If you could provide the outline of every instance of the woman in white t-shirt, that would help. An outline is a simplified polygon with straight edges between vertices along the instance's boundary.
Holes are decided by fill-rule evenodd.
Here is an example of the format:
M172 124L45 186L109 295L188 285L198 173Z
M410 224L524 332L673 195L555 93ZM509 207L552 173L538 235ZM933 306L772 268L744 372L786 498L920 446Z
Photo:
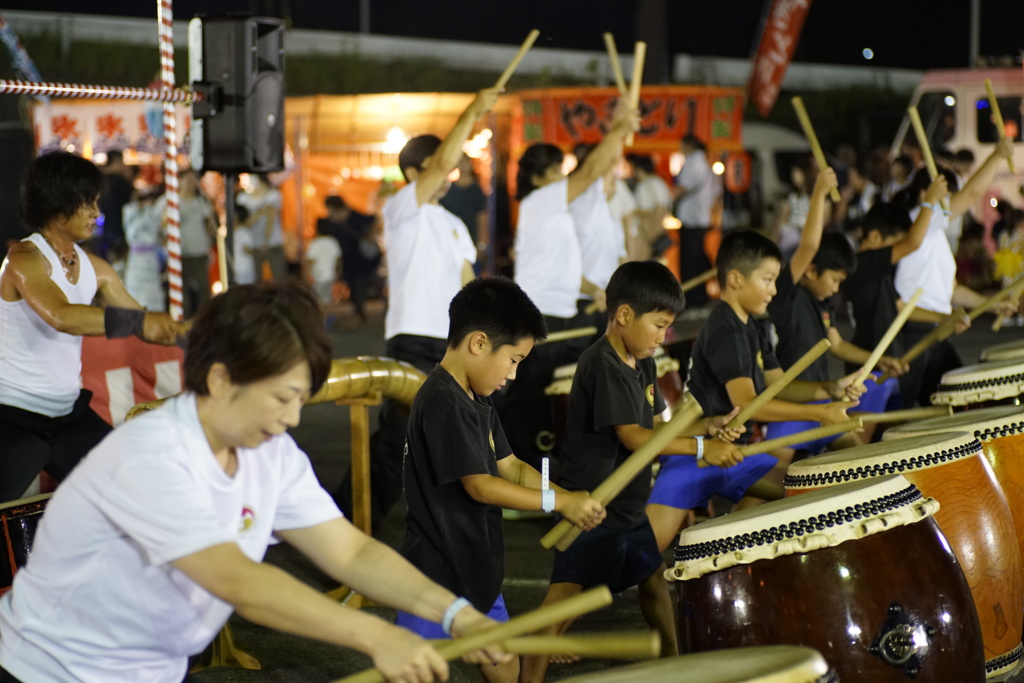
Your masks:
M599 310L604 310L604 290L585 278L580 244L570 205L606 174L619 158L624 137L638 127L639 117L636 110L627 109L623 98L609 132L574 173L567 177L562 170L563 152L554 145L539 142L528 148L520 159L517 175L517 198L520 202L514 247L515 280L543 313L550 333L577 326L578 315L577 302L583 294L591 297ZM507 434L514 453L532 465L538 466L542 457L553 448L553 412L549 398L544 395L544 387L551 381L554 369L560 365L574 362L583 349L570 341L539 345L519 367L516 381L509 385L498 404L503 422L516 426Z
M467 634L496 624L426 577L390 548L368 537L343 518L286 430L298 424L302 405L323 383L331 365L331 346L316 299L303 286L238 286L210 301L196 316L184 365L186 391L158 409L120 426L68 477L51 500L35 537L32 555L0 603L0 680L118 682L187 680L188 657L201 651L235 611L258 624L356 649L368 654L389 681L446 678L449 666L425 640L370 613L348 608L261 560L274 537L296 547L333 578L370 597L429 620L448 623L456 634ZM474 654L474 664L508 660L493 649Z
M978 202L1013 146L1010 138L1003 138L959 192L955 174L945 169L940 169L953 193L948 202L948 210L925 201L926 191L932 180L925 169L918 169L909 184L896 198L909 209L912 220L923 210L931 210L930 223L920 247L900 260L896 269L895 286L902 300L907 302L919 287L925 291L901 332L903 347L908 350L950 316L959 314L953 307L973 308L983 303L986 297L956 281L957 266L946 232L951 220L960 217ZM931 394L945 372L961 366L963 362L948 339L932 346L910 365L910 371L899 378L904 405L909 407L919 401L927 406ZM965 317L956 322L955 332L960 333L970 327L970 321ZM1006 302L999 310L1002 315L1016 312L1016 302Z

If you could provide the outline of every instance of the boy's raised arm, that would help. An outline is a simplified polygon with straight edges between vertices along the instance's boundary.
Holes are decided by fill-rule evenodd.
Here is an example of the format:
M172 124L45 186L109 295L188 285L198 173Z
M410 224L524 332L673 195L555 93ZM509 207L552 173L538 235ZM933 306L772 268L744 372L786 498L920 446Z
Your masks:
M918 215L904 239L894 245L892 249L892 262L895 263L920 247L928 230L932 216L932 207L938 204L948 193L948 184L944 175L940 174L933 180L926 193L925 200ZM933 206L924 205L929 204Z
M790 261L790 270L794 283L798 283L812 262L819 248L824 227L825 205L828 193L838 186L837 176L832 168L828 167L822 170L816 179L811 198L808 212L801 236L799 246Z
M460 117L452 130L437 149L417 179L416 199L419 205L426 203L436 194L458 163L463 152L463 145L468 139L477 120L492 109L496 102L500 91L496 88L487 88L480 91Z

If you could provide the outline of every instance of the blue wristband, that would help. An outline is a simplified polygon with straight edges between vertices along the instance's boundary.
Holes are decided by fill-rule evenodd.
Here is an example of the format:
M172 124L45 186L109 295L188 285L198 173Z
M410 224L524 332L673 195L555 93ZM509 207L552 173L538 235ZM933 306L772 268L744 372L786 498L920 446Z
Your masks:
M443 616L441 624L443 632L448 636L451 636L451 629L454 619L459 611L466 607L471 605L470 601L463 597L458 597L446 610Z
M697 462L703 461L704 457L704 436L695 436L694 439L696 440L697 446L696 458Z
M939 204L928 202L922 202L921 207L930 209L936 212L942 213L943 215L950 216L951 212L945 209Z
M555 508L555 491L552 489L542 490L542 510L547 513L553 512Z

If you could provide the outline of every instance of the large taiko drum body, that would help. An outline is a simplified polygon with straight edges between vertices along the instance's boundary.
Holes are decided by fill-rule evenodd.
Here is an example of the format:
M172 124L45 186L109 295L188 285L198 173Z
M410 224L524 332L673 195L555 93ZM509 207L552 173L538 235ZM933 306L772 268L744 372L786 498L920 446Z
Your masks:
M1021 644L1024 597L1024 577L1015 529L1006 498L982 452L981 444L969 433L954 432L878 443L848 449L794 463L789 469L785 479L787 496L845 483L900 473L925 495L937 500L942 505L934 517L960 562L976 607L984 639L986 676L991 680L1000 680L1016 671L1024 651ZM922 564L920 578L922 588L931 589L927 566ZM916 564L919 560L909 552L904 560Z
M984 348L980 355L980 360L983 362L1013 360L1014 359L1024 359L1024 338Z
M931 396L931 402L936 405L948 405L970 409L1002 405L1020 405L1021 397L1024 392L1024 358L989 362L965 366L947 372L943 375L939 386Z
M674 566L665 575L676 584L680 644L683 652L772 644L797 644L817 649L844 682L903 683L911 679L924 683L979 683L985 679L983 643L977 616L963 572L932 516L939 505L900 475L838 486L742 510L688 528L681 533Z
M984 454L1009 504L1009 509L1014 522L1019 549L1024 559L1024 408L1016 406L998 406L961 412L949 417L934 418L907 423L886 430L882 437L884 441L952 431L962 431L970 433L981 442Z
M35 533L43 512L52 494L44 494L0 504L0 524L5 551L0 561L0 595L10 590L14 575L27 561L31 551Z
M820 653L809 647L777 645L773 646L728 649L712 652L686 655L591 673L566 679L565 683L835 683L839 681Z

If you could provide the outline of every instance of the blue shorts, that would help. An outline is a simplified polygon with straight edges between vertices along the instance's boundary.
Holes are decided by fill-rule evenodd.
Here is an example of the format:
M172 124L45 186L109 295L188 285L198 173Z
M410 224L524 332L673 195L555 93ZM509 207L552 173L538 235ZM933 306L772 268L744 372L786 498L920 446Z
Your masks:
M872 378L865 381L867 391L861 396L858 406L852 411L878 413L885 412L894 394L898 392L898 382L895 378L891 378L879 386ZM794 434L821 426L819 422L807 421L791 421L785 422L768 423L765 439L772 439ZM807 450L813 455L820 454L826 446L839 438L842 433L794 445L790 447L796 450ZM822 404L828 401L816 401L811 404Z
M396 624L419 635L425 639L451 639L444 632L440 623L432 621L398 610ZM488 617L498 622L509 622L509 615L502 595L499 595L487 615Z
M605 584L614 593L618 593L647 580L661 567L664 561L658 547L656 537L645 514L630 530L611 530L602 525L581 534L567 550L555 552L551 583L571 583L587 588Z
M717 494L735 502L741 499L748 488L770 471L778 461L774 456L763 453L746 456L738 465L728 468L713 467L698 467L696 458L684 456L669 456L661 458L661 465L648 502L685 510L706 506L709 499Z

